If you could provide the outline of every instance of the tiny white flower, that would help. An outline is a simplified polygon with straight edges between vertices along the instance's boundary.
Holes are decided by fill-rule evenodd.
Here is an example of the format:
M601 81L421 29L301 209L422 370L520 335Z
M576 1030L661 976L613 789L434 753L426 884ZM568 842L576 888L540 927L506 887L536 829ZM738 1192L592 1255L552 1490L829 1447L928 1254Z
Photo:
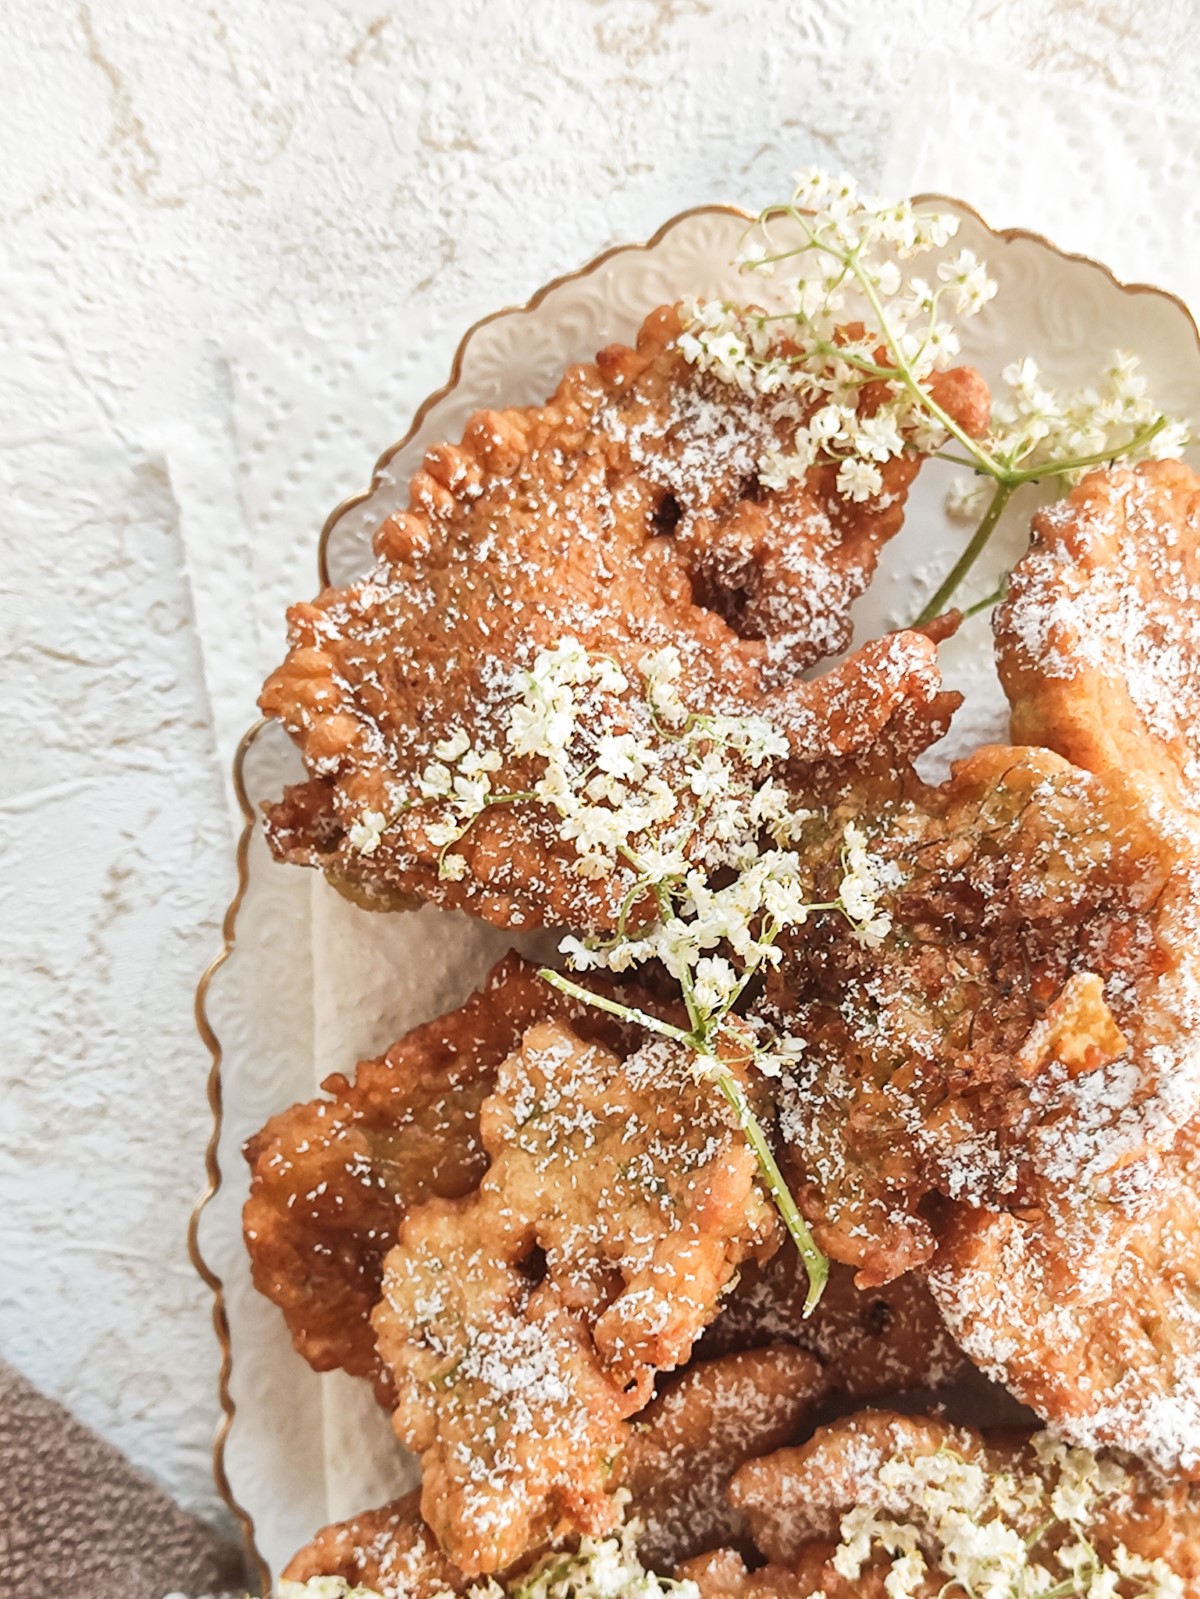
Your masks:
M362 855L369 857L375 854L387 824L387 819L383 813L367 808L347 831L347 838L352 848Z
M434 745L434 753L440 761L452 763L465 754L469 747L469 737L463 729L459 728L454 730L443 739Z
M845 499L858 503L871 498L881 491L883 484L882 475L878 467L864 460L851 458L842 462L837 474L836 482L838 493Z

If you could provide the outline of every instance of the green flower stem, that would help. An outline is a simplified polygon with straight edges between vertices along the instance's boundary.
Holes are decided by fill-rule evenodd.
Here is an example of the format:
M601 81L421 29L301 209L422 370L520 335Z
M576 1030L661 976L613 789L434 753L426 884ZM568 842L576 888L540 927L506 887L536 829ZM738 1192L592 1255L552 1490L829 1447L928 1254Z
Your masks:
M985 514L970 541L939 588L922 609L912 625L919 628L942 614L955 591L968 574L987 544L1003 512L1017 485L1009 481L999 481Z
M806 1317L815 1309L823 1293L829 1275L829 1261L816 1243L790 1192L762 1128L751 1108L741 1085L728 1069L720 1066L716 1057L709 1057L714 1061L713 1080L733 1109L757 1160L762 1178L804 1264L809 1286L803 1312Z
M1009 500L1017 489L1025 484L1108 463L1129 453L1138 451L1157 436L1167 424L1166 416L1159 416L1154 422L1146 425L1125 443L1086 455L1027 468L1005 467L993 461L985 473L994 479L996 486L991 502L975 533L946 578L919 614L913 625L921 626L942 613L954 593L970 571L989 541ZM1000 590L969 610L969 615L1002 597L1003 584Z
M705 1074L713 1081L733 1110L757 1161L762 1179L803 1261L809 1285L804 1308L805 1317L813 1312L823 1293L829 1271L829 1261L817 1245L792 1196L762 1128L738 1080L696 1035L655 1018L635 1007L624 1005L578 984L551 968L541 968L538 975L562 993L687 1046L705 1063Z
M1007 575L989 594L962 610L963 620L969 619L980 612L991 608L1000 603L1006 598L1008 591L1008 580Z
M852 268L864 295L878 319L879 327L905 387L916 402L930 413L948 434L955 438L983 472L994 475L995 464L987 452L933 397L917 380L892 333L884 309L877 292L867 273L859 270L856 258Z
M539 970L539 976L561 992L572 998L644 1027L651 1031L694 1048L693 1035L638 1009L610 999L572 981L553 969L544 967Z
M1009 468L993 474L1016 486L1114 461L1128 454L1136 452L1152 440L1167 426L1168 417L1161 415L1139 430L1127 441L1087 455L1065 459L1027 468Z

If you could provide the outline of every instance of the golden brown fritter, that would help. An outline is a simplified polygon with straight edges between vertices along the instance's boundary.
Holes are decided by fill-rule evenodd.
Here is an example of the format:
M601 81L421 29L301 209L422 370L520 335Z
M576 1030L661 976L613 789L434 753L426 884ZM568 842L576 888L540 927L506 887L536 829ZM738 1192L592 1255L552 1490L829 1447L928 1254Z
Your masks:
M827 1373L811 1355L788 1345L774 1345L695 1362L677 1376L664 1381L654 1401L638 1415L629 1435L622 1467L622 1482L632 1495L628 1513L645 1526L637 1544L642 1563L661 1573L703 1550L718 1545L746 1546L743 1519L730 1505L726 1490L733 1473L747 1461L801 1437L806 1422L828 1387Z
M377 1354L369 1315L379 1299L384 1257L395 1241L404 1211L430 1197L459 1198L476 1187L488 1164L479 1129L480 1107L494 1087L496 1070L534 1021L556 1016L568 1018L583 1035L616 1045L630 1034L615 1019L567 999L538 977L536 968L512 954L496 965L481 989L456 1011L416 1028L379 1059L361 1062L352 1081L336 1073L322 1085L326 1095L275 1115L244 1147L253 1176L242 1223L256 1287L282 1309L296 1347L317 1371L337 1368L372 1379L382 1403L392 1403L392 1379Z
M712 1559L703 1592L858 1594L875 1592L875 1577L887 1575L887 1558L873 1560L856 1583L846 1583L827 1562L844 1530L843 1519L850 1511L868 1511L921 1530L931 1507L928 1489L918 1475L894 1467L940 1456L979 1468L992 1485L1000 1479L1003 1522L1027 1539L1042 1559L1078 1535L1063 1524L1062 1505L1072 1499L1081 1480L1098 1484L1086 1532L1102 1562L1110 1559L1119 1545L1145 1560L1162 1559L1186 1584L1200 1581L1200 1495L1187 1483L1170 1484L1118 1457L1106 1463L1103 1485L1092 1469L1041 1437L1017 1431L983 1433L934 1419L866 1410L819 1429L808 1442L748 1463L734 1475L729 1497L748 1517L757 1551L770 1563L758 1576L765 1588L720 1588L720 1580L737 1583L737 1567L729 1560ZM935 1564L941 1552L925 1544L935 1593L950 1573ZM813 1589L791 1587L788 1573L813 1583ZM997 1510L993 1506L980 1519L990 1520Z
M440 1595L464 1593L471 1583L442 1552L420 1513L420 1492L413 1492L376 1510L367 1511L346 1521L325 1526L289 1562L282 1572L282 1579L302 1583L320 1576L342 1577L349 1585L366 1587L384 1599L440 1599Z
M922 1276L909 1272L878 1288L859 1289L852 1268L833 1262L819 1304L807 1318L803 1312L809 1284L797 1251L784 1247L765 1263L747 1262L701 1342L700 1353L707 1356L787 1342L812 1353L821 1361L830 1387L860 1401L918 1388L938 1389L952 1382L969 1364L952 1337Z
M390 516L376 534L377 565L366 579L290 610L288 659L267 681L260 704L299 744L310 776L268 811L268 837L278 858L318 866L359 903L387 908L425 900L466 908L503 926L568 925L580 931L610 926L627 885L621 874L601 886L582 880L547 808L533 804L493 806L478 819L459 850L468 864L461 881L440 881L428 807L409 808L437 743L460 728L476 750L500 750L516 673L566 636L615 661L635 685L645 652L672 644L682 655L684 702L707 711L769 713L803 763L860 755L876 746L911 754L939 736L956 699L941 693L933 643L913 632L876 641L822 680L807 682L801 672L850 641L849 606L871 577L880 548L901 526L905 494L921 462L916 453L887 462L881 494L857 505L835 492L836 466L814 469L805 482L774 492L759 486L759 460L767 448L788 443L798 418L778 415L779 398L756 398L691 368L677 348L679 313L667 306L646 319L635 350L616 346L568 372L545 407L477 413L459 444L435 447L412 483L410 510ZM937 378L938 397L970 429L985 424L989 397L979 374L963 369ZM588 702L588 722L657 737L644 705L599 694ZM492 791L525 793L539 774L533 758L506 756ZM350 837L367 812L389 823L367 854Z
M1169 1155L1143 1165L1132 1193L1107 1197L1046 1185L1033 1208L1017 1214L964 1211L955 1217L928 1275L935 1297L969 1354L1063 1436L1086 1447L1117 1446L1147 1460L1166 1474L1200 1478L1200 1124L1193 1123Z
M660 1393L626 1430L626 1444L615 1475L629 1497L625 1518L643 1524L638 1553L646 1566L663 1572L699 1548L741 1536L742 1523L725 1496L729 1479L740 1465L797 1437L826 1387L820 1365L801 1351L781 1346L694 1364L677 1377L664 1380ZM317 1575L337 1575L378 1592L385 1599L429 1599L442 1591L462 1592L470 1580L448 1561L422 1518L419 1492L320 1531L290 1562L283 1576L300 1582Z
M566 1530L600 1532L614 1525L618 1508L612 1496L628 1418L646 1404L657 1372L684 1362L742 1259L776 1244L774 1213L755 1183L755 1157L712 1086L696 1082L685 1050L656 1040L623 1060L599 1045L588 1045L559 1021L534 1026L498 1071L495 1093L483 1105L480 1129L492 1163L475 1193L459 1200L431 1200L409 1212L385 1264L383 1299L372 1316L380 1352L396 1379L395 1429L424 1459L423 1511L443 1548L469 1574L501 1570L529 1549Z
M1120 777L1087 775L1047 751L993 746L960 763L941 789L859 790L848 802L876 857L893 926L876 948L866 948L833 917L812 921L791 943L767 996L805 1047L778 1095L785 1164L819 1241L831 1256L858 1267L862 1286L883 1283L931 1258L947 1208L962 1204L1019 1210L1041 1180L1087 1185L1172 1140L1200 1098L1197 881L1193 840L1155 815ZM841 813L835 811L829 895L837 881Z
M1117 465L1090 474L1066 499L1040 512L1034 519L1030 550L1012 574L1008 597L995 616L999 669L1012 706L1013 738L1050 747L1089 771L1134 773L1166 802L1194 815L1200 808L1200 477L1180 461L1167 460L1131 466Z

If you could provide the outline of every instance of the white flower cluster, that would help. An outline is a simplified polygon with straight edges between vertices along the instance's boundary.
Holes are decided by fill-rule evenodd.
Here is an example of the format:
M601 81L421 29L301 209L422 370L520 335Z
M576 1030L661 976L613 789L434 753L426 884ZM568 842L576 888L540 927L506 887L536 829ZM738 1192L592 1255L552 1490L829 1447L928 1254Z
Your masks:
M491 779L507 762L499 749L477 750L459 728L440 741L404 808L430 808L425 834L440 852L439 875L453 881L465 877L468 860L453 847L490 806L515 803L541 804L556 816L559 840L574 847L574 870L591 882L614 880L621 900L616 932L606 939L565 938L559 948L577 973L600 967L619 974L658 960L678 982L688 1021L686 1030L601 997L548 970L542 975L579 999L611 1009L692 1049L697 1074L718 1086L746 1132L769 1190L809 1270L813 1304L828 1272L727 1057L751 1061L764 1075L777 1075L792 1065L804 1042L732 1015L754 974L781 959L777 939L819 911L839 913L868 947L885 938L892 924L878 899L893 886L853 824L844 832L838 897L818 904L812 897L813 864L799 846L816 813L798 805L771 770L790 753L786 738L761 716L690 713L681 695L682 663L673 645L649 652L639 661L640 691L614 663L567 637L542 652L518 679L500 741L509 755L537 774L527 790L496 792ZM369 811L349 834L369 853L377 848L387 820Z
M616 1536L604 1539L582 1538L574 1554L547 1554L527 1572L505 1585L491 1578L468 1588L466 1599L700 1599L695 1583L664 1578L644 1568L637 1556L636 1542L642 1528L636 1521L627 1523ZM276 1587L276 1599L381 1599L375 1591L351 1584L339 1576L317 1576L304 1583L281 1580ZM454 1599L448 1592L439 1599Z
M1027 357L1005 370L1009 393L998 400L989 436L974 440L936 403L929 381L961 352L956 322L974 317L994 298L998 285L972 251L945 252L959 225L955 217L861 195L851 180L807 168L796 175L792 197L763 211L739 258L743 270L773 277L778 310L685 301L680 350L698 368L747 392L781 396L776 415L794 429L789 447L768 451L759 463L763 486L780 490L822 463L838 462L837 489L847 501L868 501L883 490L882 465L908 450L941 455L972 467L979 476L950 489L950 509L956 515L977 517L998 485L1014 485L1035 475L1069 476L1103 460L1179 456L1190 440L1187 427L1161 414L1132 355L1116 355L1098 383L1058 396L1042 383L1036 363ZM933 251L938 257L919 274L909 264ZM870 404L861 403L866 385L871 385Z
M680 351L699 368L748 392L783 395L778 414L795 425L789 448L768 451L759 463L763 486L781 489L820 463L837 461L837 489L845 499L860 503L881 493L883 464L908 450L935 451L948 440L945 422L927 389L930 377L951 364L961 345L948 315L974 317L995 294L997 286L971 250L938 260L932 278L908 270L908 262L947 245L959 226L954 216L917 212L909 201L889 205L860 196L852 183L808 169L798 174L791 202L766 210L740 259L743 269L776 277L786 265L787 281L776 286L784 310L770 313L718 303L685 302ZM865 386L873 385L870 404L862 404Z
M647 1570L639 1561L635 1544L641 1529L636 1521L625 1525L617 1536L601 1540L583 1537L575 1554L563 1556L548 1555L507 1589L510 1599L669 1599L699 1599L699 1590L693 1582L668 1579Z
M993 1473L947 1449L922 1457L895 1456L878 1471L878 1488L843 1517L833 1567L847 1581L858 1581L866 1564L882 1555L889 1561L884 1586L889 1599L915 1599L930 1578L943 1592L960 1591L977 1599L1048 1599L1052 1596L1083 1596L1087 1599L1133 1599L1183 1599L1185 1583L1163 1560L1138 1557L1118 1541L1105 1559L1095 1546L1098 1524L1130 1486L1127 1474L1117 1462L1100 1460L1088 1450L1070 1448L1048 1432L1033 1439L1036 1467Z
M577 972L602 967L619 974L658 959L680 984L693 1025L705 1040L733 1006L753 971L780 958L776 940L783 931L803 925L815 910L840 910L862 940L873 945L885 936L891 923L877 905L881 884L864 838L853 826L846 831L839 899L814 905L804 855L795 847L815 813L797 805L769 769L788 755L787 740L761 716L691 715L680 696L681 660L673 645L646 654L639 663L642 705L629 702L630 682L611 660L593 655L569 637L540 652L531 669L521 675L503 739L511 755L540 762L542 775L521 796L494 794L490 777L504 764L499 751L476 752L460 731L440 743L420 780L422 797L443 807L425 833L442 850L441 875L454 879L464 875L466 860L449 849L489 805L519 798L543 803L557 814L559 836L576 850L575 869L588 880L603 880L621 870L628 881L619 933L606 941L567 937L560 946ZM603 719L625 731L595 730L593 693L625 701L620 717ZM729 880L713 888L717 873Z
M275 1588L276 1599L382 1599L375 1590L351 1583L341 1576L316 1576L301 1582L281 1578Z
M1077 482L1089 468L1084 464L1063 470L1055 464L1071 460L1088 463L1117 451L1127 460L1178 458L1191 442L1188 428L1178 421L1166 421L1154 432L1161 414L1135 354L1117 351L1098 382L1059 394L1045 384L1038 364L1030 356L1009 364L1001 374L1007 388L995 398L987 446L1001 469L1033 475L1040 469L1055 472L1069 482ZM982 513L995 488L994 480L979 474L954 484L946 501L952 514L972 521Z

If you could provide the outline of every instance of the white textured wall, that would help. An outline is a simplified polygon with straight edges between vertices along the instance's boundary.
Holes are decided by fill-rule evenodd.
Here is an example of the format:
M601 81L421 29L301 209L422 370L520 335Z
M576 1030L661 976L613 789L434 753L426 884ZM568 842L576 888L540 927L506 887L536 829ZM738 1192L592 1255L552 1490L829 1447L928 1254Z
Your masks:
M771 198L797 161L837 162L878 177L917 57L931 46L1190 112L1200 52L1192 0L1016 0L966 4L959 0L485 0L313 0L92 0L12 0L0 10L0 654L7 719L0 770L0 1092L0 1350L198 1508L215 1509L208 1467L216 1366L207 1298L187 1265L183 1231L202 1169L205 1058L191 1027L191 991L230 889L229 827L197 645L176 500L182 460L203 489L208 463L234 458L226 351L252 335L295 351L301 364L340 327L383 328L407 347L403 374L381 388L372 446L402 432L405 411L441 379L458 332L480 314L696 201ZM310 442L311 505L248 522L289 550L308 542L332 499L363 482L367 454L329 462L320 454L324 384L310 380L296 435ZM973 138L969 115L951 137Z

